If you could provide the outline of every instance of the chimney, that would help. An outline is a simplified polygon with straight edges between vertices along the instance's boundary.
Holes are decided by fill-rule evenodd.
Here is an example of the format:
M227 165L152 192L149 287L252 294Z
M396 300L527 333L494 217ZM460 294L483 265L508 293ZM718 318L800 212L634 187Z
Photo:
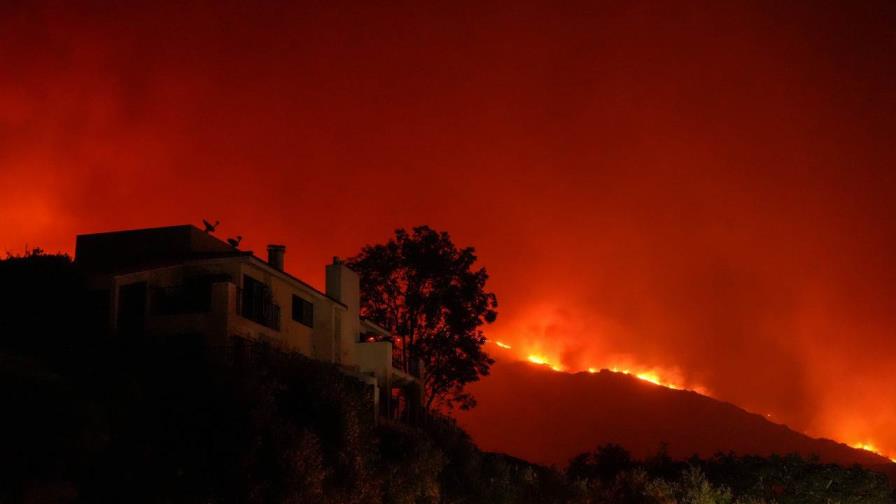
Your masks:
M357 315L359 308L359 290L359 276L355 272L348 268L342 260L338 257L334 257L332 264L326 266L326 294L332 298L344 304Z
M284 245L269 244L267 248L268 252L268 264L278 270L283 271L284 267L284 259L286 248Z

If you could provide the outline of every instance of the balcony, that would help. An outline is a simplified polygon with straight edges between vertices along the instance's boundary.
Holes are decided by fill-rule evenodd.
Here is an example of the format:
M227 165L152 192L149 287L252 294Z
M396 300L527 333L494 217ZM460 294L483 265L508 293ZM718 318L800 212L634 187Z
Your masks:
M145 324L146 334L165 336L204 335L210 344L215 345L225 343L219 338L226 333L228 315L234 310L234 285L228 281L212 282L195 282L188 280L181 284L171 286L150 288L148 292L148 309Z
M175 315L197 313L207 313L211 307L211 299L212 283L205 283L188 283L175 286L158 288L154 289L151 304L153 315Z
M207 313L212 309L213 299L213 291L216 284L233 282L228 274L201 274L186 277L178 284L162 287L156 287L151 290L150 311L151 315L178 315Z
M392 367L396 369L404 372L414 377L420 378L420 361L417 359L402 355L401 340L396 338L392 348Z
M257 290L249 290L237 288L236 302L237 302L236 310L238 314L244 318L274 330L280 331L281 326L281 310L280 306L272 302L269 295L259 295Z

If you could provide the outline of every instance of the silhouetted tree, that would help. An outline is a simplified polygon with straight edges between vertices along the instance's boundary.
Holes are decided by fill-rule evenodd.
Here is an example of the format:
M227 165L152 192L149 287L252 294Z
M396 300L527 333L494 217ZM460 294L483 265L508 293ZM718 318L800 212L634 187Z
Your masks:
M485 339L479 327L496 319L496 296L484 289L488 276L484 268L473 269L476 258L473 247L457 248L446 232L438 232L425 225L409 231L397 229L394 237L384 244L369 245L347 263L361 276L361 316L371 319L397 335L402 361L407 369L408 363L419 360L425 365L425 405L431 409L434 405L467 409L475 405L474 398L464 391L464 386L487 374L493 361L482 349Z
M574 457L570 462L567 473L572 479L592 479L611 480L618 474L632 468L633 462L630 453L620 445L609 443L598 447L594 452L585 452Z

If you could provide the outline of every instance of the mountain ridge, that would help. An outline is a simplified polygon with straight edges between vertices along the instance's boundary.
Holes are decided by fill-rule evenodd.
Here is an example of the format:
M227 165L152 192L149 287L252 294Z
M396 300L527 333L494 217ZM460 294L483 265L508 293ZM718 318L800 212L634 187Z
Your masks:
M457 414L457 420L483 449L503 452L535 462L562 466L575 455L605 443L620 444L638 457L650 456L665 444L670 455L676 458L686 458L695 454L706 458L720 452L762 455L798 453L804 456L817 455L821 461L844 465L859 464L870 467L886 467L894 465L886 457L825 438L814 438L728 402L712 398L693 391L667 388L627 375L606 370L595 373L558 373L539 365L518 361L498 361L489 376L469 387L479 403L475 409Z

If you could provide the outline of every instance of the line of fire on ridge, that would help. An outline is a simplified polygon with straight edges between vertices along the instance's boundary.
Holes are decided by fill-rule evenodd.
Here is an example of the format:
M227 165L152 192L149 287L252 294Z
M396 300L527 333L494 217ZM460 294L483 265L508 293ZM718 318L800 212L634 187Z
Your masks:
M688 390L685 387L671 383L662 379L656 372L635 372L627 368L611 367L606 370L613 372L628 375L657 385L676 390ZM545 357L534 354L527 355L527 360L532 363L545 366L556 372L568 372L562 365L552 363ZM509 350L513 348L509 345L500 341L493 341L498 347ZM586 372L595 373L599 372L599 368L589 367Z
M680 386L665 382L655 373L651 372L635 373L628 369L622 368L612 367L603 369L616 373L624 374L660 386L676 390L693 390ZM529 354L526 360L534 364L544 366L556 372L568 372L566 369L559 365L551 363L547 358L533 354ZM865 442L866 443L847 443L850 447L870 452L888 459L896 464L896 458L891 457L882 453L874 444ZM510 345L500 341L493 341L497 346L503 349L509 350L513 349ZM594 374L600 372L599 368L589 367L586 372ZM703 391L695 391L697 392L707 396Z

